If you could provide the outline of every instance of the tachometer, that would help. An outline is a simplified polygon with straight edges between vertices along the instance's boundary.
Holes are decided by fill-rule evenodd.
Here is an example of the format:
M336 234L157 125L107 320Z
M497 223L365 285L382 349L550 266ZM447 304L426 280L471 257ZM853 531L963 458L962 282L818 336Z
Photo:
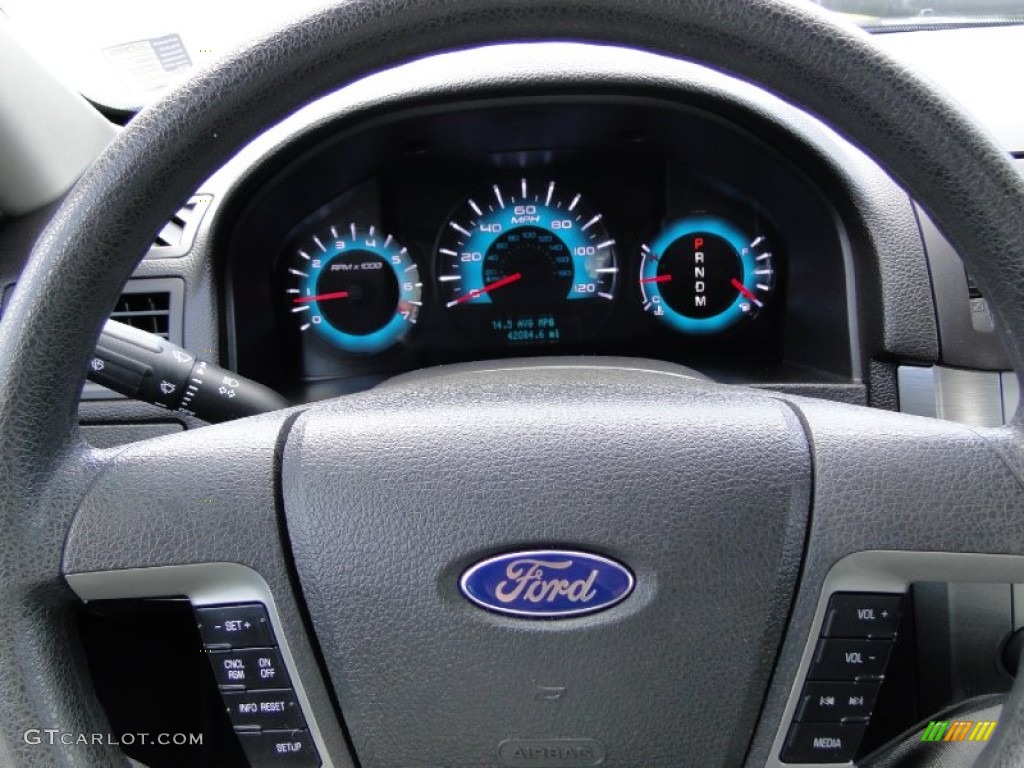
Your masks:
M458 323L474 338L509 343L540 343L578 339L591 335L614 301L618 269L615 243L599 214L579 194L562 191L555 182L522 178L481 189L466 199L446 223L438 245L438 275L442 299Z
M310 331L345 352L357 354L372 354L381 352L401 341L416 323L422 303L422 287L417 266L406 249L391 236L377 232L373 225L362 229L353 223L346 227L331 226L313 235L296 250L287 271L290 280L286 292L289 313L294 316L302 332Z
M726 331L744 320L755 317L764 307L774 286L775 279L772 250L767 235L743 231L725 219L715 215L697 214L669 223L652 242L641 246L640 286L644 310L681 334L708 335Z

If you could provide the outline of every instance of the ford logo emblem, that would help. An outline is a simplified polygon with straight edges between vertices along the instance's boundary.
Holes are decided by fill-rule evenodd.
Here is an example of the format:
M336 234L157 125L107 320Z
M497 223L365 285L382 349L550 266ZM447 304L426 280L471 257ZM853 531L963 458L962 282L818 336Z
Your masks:
M626 567L608 558L576 551L562 550L533 550L498 555L473 565L460 578L460 588L465 597L479 606L498 613L529 618L552 618L578 616L606 609L625 599L633 589L635 582L633 575Z

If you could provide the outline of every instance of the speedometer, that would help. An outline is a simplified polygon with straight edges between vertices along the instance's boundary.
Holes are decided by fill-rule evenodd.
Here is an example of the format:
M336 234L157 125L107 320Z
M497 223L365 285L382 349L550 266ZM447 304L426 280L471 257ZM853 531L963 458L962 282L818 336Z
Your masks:
M539 343L580 340L594 333L615 299L618 268L615 240L611 237L602 216L578 193L560 189L556 182L522 178L481 189L462 202L445 225L438 246L438 272L442 301L458 324L473 338L501 343Z

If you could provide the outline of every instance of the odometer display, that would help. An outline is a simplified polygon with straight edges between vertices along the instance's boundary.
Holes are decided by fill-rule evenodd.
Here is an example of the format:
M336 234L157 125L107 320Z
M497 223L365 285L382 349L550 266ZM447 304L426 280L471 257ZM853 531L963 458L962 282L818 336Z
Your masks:
M438 276L442 300L454 319L473 339L512 344L543 343L584 339L596 331L614 300L618 268L615 240L610 236L601 216L577 193L563 193L555 182L520 179L482 189L465 199L445 225L438 246Z

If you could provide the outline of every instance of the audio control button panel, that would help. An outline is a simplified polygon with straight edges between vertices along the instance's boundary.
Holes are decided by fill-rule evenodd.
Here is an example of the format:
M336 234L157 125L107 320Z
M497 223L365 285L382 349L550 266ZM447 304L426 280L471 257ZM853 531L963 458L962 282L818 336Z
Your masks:
M904 596L900 594L840 592L831 596L812 661L800 697L800 702L780 756L782 762L797 764L848 763L855 757L871 717L898 629Z

